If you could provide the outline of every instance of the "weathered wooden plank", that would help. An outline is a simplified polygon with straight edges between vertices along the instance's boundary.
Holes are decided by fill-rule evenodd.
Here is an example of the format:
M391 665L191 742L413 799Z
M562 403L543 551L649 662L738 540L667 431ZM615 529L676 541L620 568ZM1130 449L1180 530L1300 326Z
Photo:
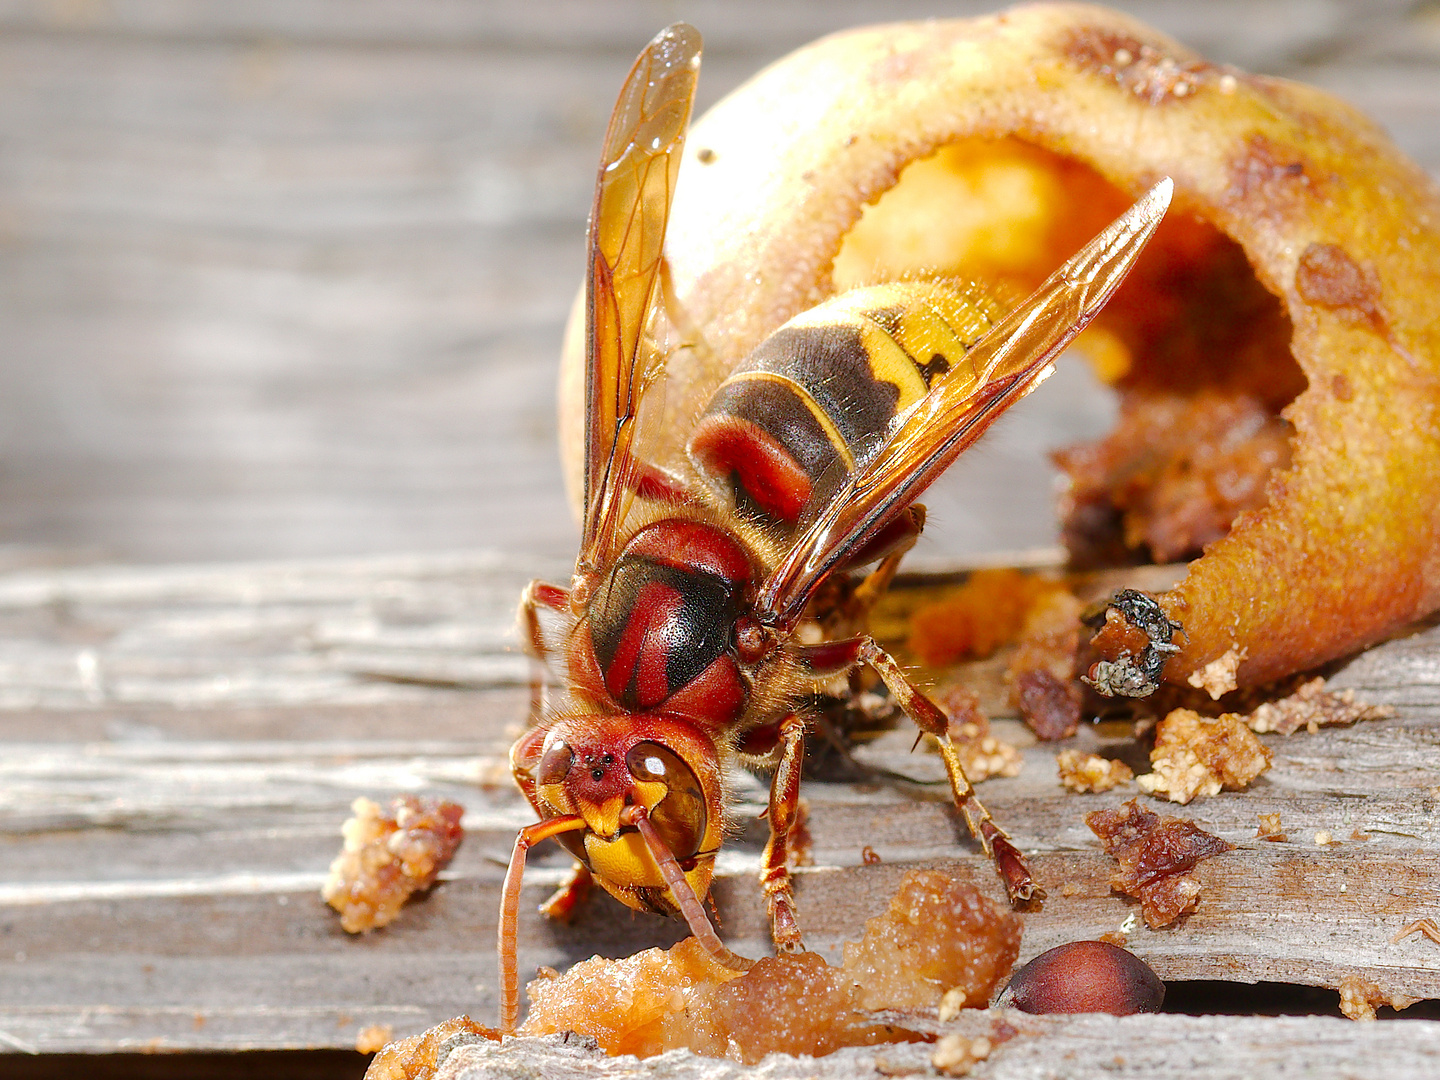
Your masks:
M524 689L466 690L334 669L355 686L296 703L312 675L285 665L317 638L316 624L367 615L366 636L405 654L420 633L439 653L471 654L500 641L522 573L510 560L457 555L448 559L137 570L34 570L0 577L0 626L42 656L73 657L77 641L95 652L97 670L120 662L127 640L158 662L177 654L219 673L240 662L267 676L232 681L205 704L154 693L140 701L49 690L55 706L0 711L0 865L14 868L0 884L0 1029L45 1050L103 1050L155 1040L174 1047L349 1046L354 1032L340 1017L378 1017L404 1034L463 1011L494 1013L493 923L505 854L529 812L505 776L504 752L524 707ZM1130 929L1130 945L1168 978L1273 981L1329 986L1356 972L1397 993L1440 998L1440 952L1422 937L1390 942L1399 927L1440 907L1434 752L1440 700L1440 628L1430 626L1341 664L1331 681L1397 707L1397 719L1286 737L1268 736L1276 764L1251 790L1174 809L1239 846L1199 870L1206 889L1199 911L1171 930ZM799 872L797 892L811 946L832 952L882 906L906 866L944 863L999 898L998 886L934 786L809 785L814 865ZM439 889L391 929L350 942L315 895L351 798L404 790L440 795L465 803L468 838ZM1028 916L1025 954L1133 924L1134 905L1108 891L1111 865L1083 824L1083 813L1127 796L1069 796L1055 782L1052 748L1030 745L1020 777L986 782L984 799L1032 857L1051 894L1042 911ZM604 897L574 927L547 926L532 909L564 873L565 859L536 853L521 928L521 964L563 966L594 951L615 955L676 938L676 925L631 913ZM715 891L726 934L740 949L763 951L767 930L754 875L763 839L763 786L742 777L733 811L740 834L724 855ZM865 760L930 782L941 774L933 756L908 753L910 736L898 731L863 750ZM1255 841L1258 813L1280 813L1289 842ZM1116 752L1114 737L1088 729L1075 744ZM179 1034L176 1017L203 1001L206 1021ZM886 859L880 867L860 865L865 844ZM1003 735L1024 742L1020 726L1001 721ZM356 688L375 684L380 699L364 702ZM1340 843L1315 847L1321 829ZM287 1007L310 1019L290 1026Z
M745 0L719 5L683 0L661 6L644 2L613 3L601 11L581 0L562 0L543 5L507 0L478 5L448 0L424 0L399 6L379 0L363 0L338 8L321 0L259 2L236 6L212 1L177 5L156 0L105 7L57 7L39 0L9 0L0 7L0 28L35 32L94 33L184 42L210 40L252 42L268 35L299 44L342 43L419 48L543 49L567 52L614 50L628 59L665 19L687 19L702 27L712 50L788 51L823 33L871 21L933 18L935 9L919 0L844 0L823 6ZM1258 5L1240 0L1220 0L1202 7L1133 0L1126 9L1225 61L1260 66L1303 63L1338 52L1359 57L1424 59L1435 46L1427 10L1396 0L1367 0L1318 8L1301 0L1285 0ZM996 9L988 0L956 0L945 13L954 16L979 15Z
M1018 1034L998 1046L973 1075L993 1080L1050 1080L1054 1078L1173 1078L1177 1080L1284 1075L1343 1080L1356 1076L1426 1076L1440 1068L1440 1024L1424 1023L1358 1025L1330 1018L1272 1018L1141 1016L1118 1018L1091 1015L1038 1017L1008 1012L1003 1018ZM513 1071L559 1080L600 1077L662 1077L668 1080L723 1080L760 1075L773 1078L863 1078L929 1074L933 1045L905 1044L841 1051L818 1060L775 1055L756 1068L677 1053L636 1063L633 1058L607 1058L578 1041L554 1037L462 1046L454 1051L437 1077L443 1080L473 1080ZM993 1037L996 1017L982 1013L968 1013L942 1029L969 1036Z
M620 74L640 43L671 17L693 18L709 39L701 107L782 52L844 25L935 14L927 3L745 4L423 3L99 4L12 0L0 6L0 142L0 312L6 362L0 372L0 536L148 560L297 556L487 545L564 556L574 544L554 453L554 355L577 280L597 144ZM1153 0L1127 6L1218 60L1321 82L1375 114L1426 167L1440 168L1440 49L1427 8L1398 2L1174 5ZM1052 382L984 452L984 468L949 476L934 495L936 555L1045 544L1053 537L1044 451L1069 437L1059 432L1078 397ZM972 0L950 10L970 14L991 6Z
M405 558L349 563L125 569L96 568L12 574L0 580L0 709L81 708L108 705L294 705L311 701L334 705L423 699L425 685L471 687L517 685L528 680L529 667L513 646L514 607L525 582L536 573L562 574L563 566L541 559L530 561L479 554L423 559Z

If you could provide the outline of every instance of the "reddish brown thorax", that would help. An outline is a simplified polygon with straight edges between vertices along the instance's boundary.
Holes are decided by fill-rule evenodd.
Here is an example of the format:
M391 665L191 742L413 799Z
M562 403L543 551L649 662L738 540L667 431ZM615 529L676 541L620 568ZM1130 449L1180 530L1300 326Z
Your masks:
M594 593L572 643L569 656L572 680L626 712L652 711L687 719L714 735L741 715L751 687L742 666L754 650L753 633L742 633L754 619L749 614L755 571L751 557L734 536L706 523L667 518L643 528L632 537Z

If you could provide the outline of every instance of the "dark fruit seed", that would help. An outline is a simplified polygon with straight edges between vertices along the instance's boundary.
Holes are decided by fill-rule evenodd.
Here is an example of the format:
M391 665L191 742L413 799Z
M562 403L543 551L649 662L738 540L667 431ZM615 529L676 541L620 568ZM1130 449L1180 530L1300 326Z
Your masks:
M1097 1012L1121 1015L1159 1011L1164 999L1165 985L1148 965L1128 951L1102 941L1079 941L1057 947L1038 956L1017 971L995 1005L1016 1008L1032 1014Z

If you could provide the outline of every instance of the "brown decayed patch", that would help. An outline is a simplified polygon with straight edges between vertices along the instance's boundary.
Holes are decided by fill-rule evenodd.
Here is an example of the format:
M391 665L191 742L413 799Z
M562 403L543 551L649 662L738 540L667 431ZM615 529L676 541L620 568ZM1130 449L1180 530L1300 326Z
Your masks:
M1143 918L1152 930L1167 926L1197 905L1201 886L1189 873L1200 861L1232 849L1233 845L1200 829L1190 820L1162 817L1143 808L1133 799L1115 809L1087 813L1085 821L1120 867L1111 879L1111 888L1140 900Z
M1297 149L1279 144L1262 133L1255 132L1248 137L1229 162L1230 186L1224 197L1232 210L1275 219L1286 219L1304 212L1309 205L1325 196L1313 169Z
M1373 268L1362 267L1339 245L1327 243L1311 243L1303 250L1296 269L1295 280L1296 291L1307 303L1326 308L1340 310L1379 329L1384 328L1385 318L1381 307L1379 282Z
M1219 71L1215 66L1194 56L1176 57L1161 47L1144 42L1133 36L1094 26L1081 26L1070 31L1062 48L1063 54L1078 65L1114 79L1118 84L1150 105L1158 105L1192 96L1202 87L1214 79Z

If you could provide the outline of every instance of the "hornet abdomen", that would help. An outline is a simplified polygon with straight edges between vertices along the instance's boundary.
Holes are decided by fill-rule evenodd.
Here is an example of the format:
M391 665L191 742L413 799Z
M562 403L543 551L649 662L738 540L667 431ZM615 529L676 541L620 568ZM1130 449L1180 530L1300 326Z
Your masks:
M957 378L979 379L964 363L970 347L1002 316L1000 305L977 289L953 281L893 282L851 290L801 314L777 329L716 389L687 445L691 459L704 476L731 498L736 509L756 520L789 529L797 523L823 476L833 488L837 469L847 473L865 460L887 434L895 418L925 396L933 380L955 369Z

